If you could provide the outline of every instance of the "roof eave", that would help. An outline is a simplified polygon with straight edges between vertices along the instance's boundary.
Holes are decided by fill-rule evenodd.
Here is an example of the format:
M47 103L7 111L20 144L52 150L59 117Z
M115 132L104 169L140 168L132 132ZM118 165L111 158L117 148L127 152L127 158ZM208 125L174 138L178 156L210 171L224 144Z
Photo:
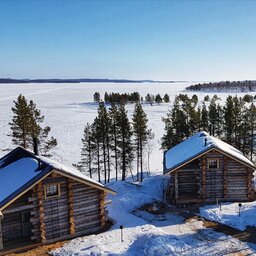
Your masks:
M250 165L246 162L239 159L231 155L225 151L220 148L213 145L214 146L210 146L207 150L202 151L194 156L185 160L177 165L169 169L165 169L168 171L164 172L164 175L169 174L175 171L185 165L199 157L203 155L209 151L213 150L214 149L218 151L239 162L247 166L248 167L256 170L256 166L252 163L252 165Z

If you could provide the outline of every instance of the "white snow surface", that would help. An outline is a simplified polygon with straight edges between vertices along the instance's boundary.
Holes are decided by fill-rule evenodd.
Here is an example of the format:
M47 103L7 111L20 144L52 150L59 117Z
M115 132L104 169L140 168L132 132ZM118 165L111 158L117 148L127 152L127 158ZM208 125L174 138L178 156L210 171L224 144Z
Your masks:
M238 202L234 203L223 203L221 206L221 210L219 205L208 205L200 208L200 215L204 217L209 220L218 221L216 222L222 223L240 230L242 231L246 229L247 226L252 226L256 227L256 201L253 202L241 203L242 205L240 211L240 217L239 214L239 209Z
M199 132L186 140L167 151L165 157L165 165L167 170L170 170L191 159L202 153L210 148L214 148L218 149L239 160L245 163L254 168L255 168L254 164L248 159L244 156L242 152L230 145L214 137L209 135L207 132L203 131L204 132ZM205 138L206 140L206 146L205 143Z
M21 187L26 184L26 183L37 175L38 175L38 172L34 171L38 168L38 161L32 158L26 157L28 158L23 158L15 162L14 162L3 168L0 168L0 202L2 201Z
M130 256L137 256L184 255L188 256L223 255L236 255L231 253L238 252L242 255L254 255L256 252L253 245L249 245L231 237L204 227L202 221L194 220L185 221L182 217L173 213L166 213L155 215L138 208L144 204L158 200L162 200L162 191L165 180L163 176L153 176L144 180L143 183L123 182L119 181L111 184L111 188L119 193L115 196L109 195L108 198L112 200L112 204L108 205L109 215L113 218L114 224L108 231L95 235L95 234L74 239L68 242L61 248L57 249L51 253L55 256L82 255L98 256L103 255L115 256L119 255ZM123 242L121 242L120 231L120 225L124 225L123 236Z

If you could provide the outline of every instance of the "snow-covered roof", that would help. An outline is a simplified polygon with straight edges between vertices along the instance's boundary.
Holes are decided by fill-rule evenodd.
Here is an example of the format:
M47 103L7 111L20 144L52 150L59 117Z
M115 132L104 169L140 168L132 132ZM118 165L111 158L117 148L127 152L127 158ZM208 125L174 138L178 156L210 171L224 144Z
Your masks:
M61 163L49 158L41 156L38 156L36 157L45 163L50 166L54 169L58 170L65 173L76 177L88 182L96 185L105 189L106 188L114 192L114 191L108 188L102 184L85 175L81 172L73 167L67 166Z
M251 167L255 169L255 165L247 158L243 154L242 152L230 145L210 135L207 132L203 131L197 133L193 136L184 141L165 152L164 167L164 174L171 171L200 155L214 148L221 151L229 156L238 160Z
M36 171L38 167L38 161L32 158L26 158L28 157L20 159L17 161L12 163L1 169L0 170L0 202L2 201L11 194L13 193L19 188L25 185L26 183L37 175L38 175L38 172Z
M17 197L17 196L30 187L50 172L54 170L58 171L64 175L67 175L77 179L80 181L99 189L115 194L116 192L111 189L92 179L88 177L79 171L72 167L69 167L51 159L44 157L35 155L31 152L21 147L18 147L9 153L0 160L0 209L10 201Z

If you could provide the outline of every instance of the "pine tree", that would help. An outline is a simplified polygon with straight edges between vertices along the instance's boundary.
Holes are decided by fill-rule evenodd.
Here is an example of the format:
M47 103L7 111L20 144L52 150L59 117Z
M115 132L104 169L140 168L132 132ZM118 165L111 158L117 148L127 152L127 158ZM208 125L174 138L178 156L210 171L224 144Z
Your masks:
M32 117L31 116L31 112L28 106L28 103L24 96L20 94L17 99L17 101L14 101L15 106L11 108L14 114L12 121L9 124L12 131L12 140L15 145L19 145L25 148L29 147L29 141L31 140L31 136L30 132L31 128L31 124L30 122Z
M228 96L226 99L226 102L224 108L224 125L226 140L227 143L232 144L233 144L234 140L234 131L235 125L234 120L235 122L234 104L232 96Z
M141 104L136 102L132 119L133 123L133 130L135 138L136 149L137 157L137 177L139 181L139 167L140 169L140 181L144 180L143 179L143 154L148 138L148 132L147 123L148 121L147 116L143 109Z
M92 142L94 146L95 151L95 155L96 155L94 164L95 164L98 176L98 181L101 182L101 162L102 164L101 157L101 132L98 127L98 122L99 124L98 117L96 117L91 127L92 135Z
M121 168L122 172L122 180L125 180L128 168L132 167L131 166L132 161L134 158L132 143L131 141L132 137L132 131L130 123L127 115L127 111L125 110L125 106L126 105L122 104L118 107L118 113L117 120L120 137L120 141L118 141L118 146L120 149Z
M52 135L50 138L48 137L51 130L52 129L48 126L42 128L40 124L44 122L44 116L41 115L41 111L37 108L35 103L31 100L29 103L29 110L30 108L32 118L31 119L31 132L32 140L31 144L35 143L36 139L38 144L38 149L41 155L48 157L51 157L50 151L56 146L57 146L57 141Z
M112 104L110 110L109 108L110 124L110 129L109 127L110 133L110 139L113 143L111 145L113 152L114 156L113 154L115 164L116 180L117 182L118 178L118 163L120 159L120 149L118 146L119 143L120 145L120 131L118 121L118 116L119 114L118 109L115 104Z
M93 156L94 150L93 144L92 129L91 125L88 123L87 123L84 129L84 134L82 140L81 156L81 160L80 161L77 165L78 169L82 172L85 173L89 172L90 179L91 177L92 179L93 168L92 163L93 165Z
M213 136L215 136L215 134L217 123L217 110L216 99L213 97L210 102L209 109L209 120L211 129L210 130L210 134Z
M108 135L109 129L109 119L107 111L104 102L100 101L99 104L98 111L98 115L94 122L99 142L101 146L102 154L103 157L102 162L103 162L104 182L107 183L107 178L110 174L110 160L109 143L109 139Z
M248 122L247 122L249 130L248 142L249 148L249 157L251 160L255 160L254 155L255 157L256 151L256 106L252 103L248 109L247 112L248 118Z
M163 123L164 121L165 126L164 128L165 132L162 138L161 139L161 147L163 150L167 150L171 148L176 145L176 142L172 119L173 115L172 116L172 111L170 111L167 113L167 117L163 118L162 119Z
M36 146L38 146L38 149L41 155L51 157L50 150L57 145L57 141L54 137L48 138L49 133L52 129L48 126L42 128L41 125L44 121L44 117L39 109L37 109L36 104L31 100L29 103L23 95L19 95L16 102L14 101L15 106L12 109L14 115L12 120L9 124L12 131L12 140L15 145L19 145L25 148L33 149ZM34 143L38 143L38 145L34 145Z
M203 103L201 113L201 122L200 126L203 131L208 131L209 127L209 118L208 111L206 107L205 103Z

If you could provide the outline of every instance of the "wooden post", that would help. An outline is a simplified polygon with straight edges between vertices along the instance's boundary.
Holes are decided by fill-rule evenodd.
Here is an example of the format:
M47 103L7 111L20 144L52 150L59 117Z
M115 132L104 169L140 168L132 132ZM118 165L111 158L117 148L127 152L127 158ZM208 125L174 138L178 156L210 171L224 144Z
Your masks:
M252 184L253 182L253 170L252 170L248 168L246 169L247 171L247 196L248 200L252 200L254 199L253 196Z
M100 193L100 220L102 228L104 225L105 227L105 221L106 223L105 216L106 218L105 213L105 202L106 192L104 191Z
M178 198L178 171L176 171L174 175L175 183L175 200L179 199Z
M41 242L44 243L46 242L46 234L45 230L44 215L44 213L43 198L44 192L42 182L39 182L38 185L38 192L37 190L38 195L38 199L39 213L40 229L41 235L40 233L41 238Z
M3 215L0 210L0 250L3 250L3 240L2 233L1 224L1 220L3 219Z
M72 180L70 179L67 180L68 184L68 197L69 213L69 222L70 226L69 231L71 235L74 235L75 233L75 228L74 211L74 198L73 191Z
M202 198L204 199L206 195L206 159L204 155L201 159L202 159Z
M227 197L227 175L226 164L227 158L228 157L224 156L223 163L223 195L225 200Z

